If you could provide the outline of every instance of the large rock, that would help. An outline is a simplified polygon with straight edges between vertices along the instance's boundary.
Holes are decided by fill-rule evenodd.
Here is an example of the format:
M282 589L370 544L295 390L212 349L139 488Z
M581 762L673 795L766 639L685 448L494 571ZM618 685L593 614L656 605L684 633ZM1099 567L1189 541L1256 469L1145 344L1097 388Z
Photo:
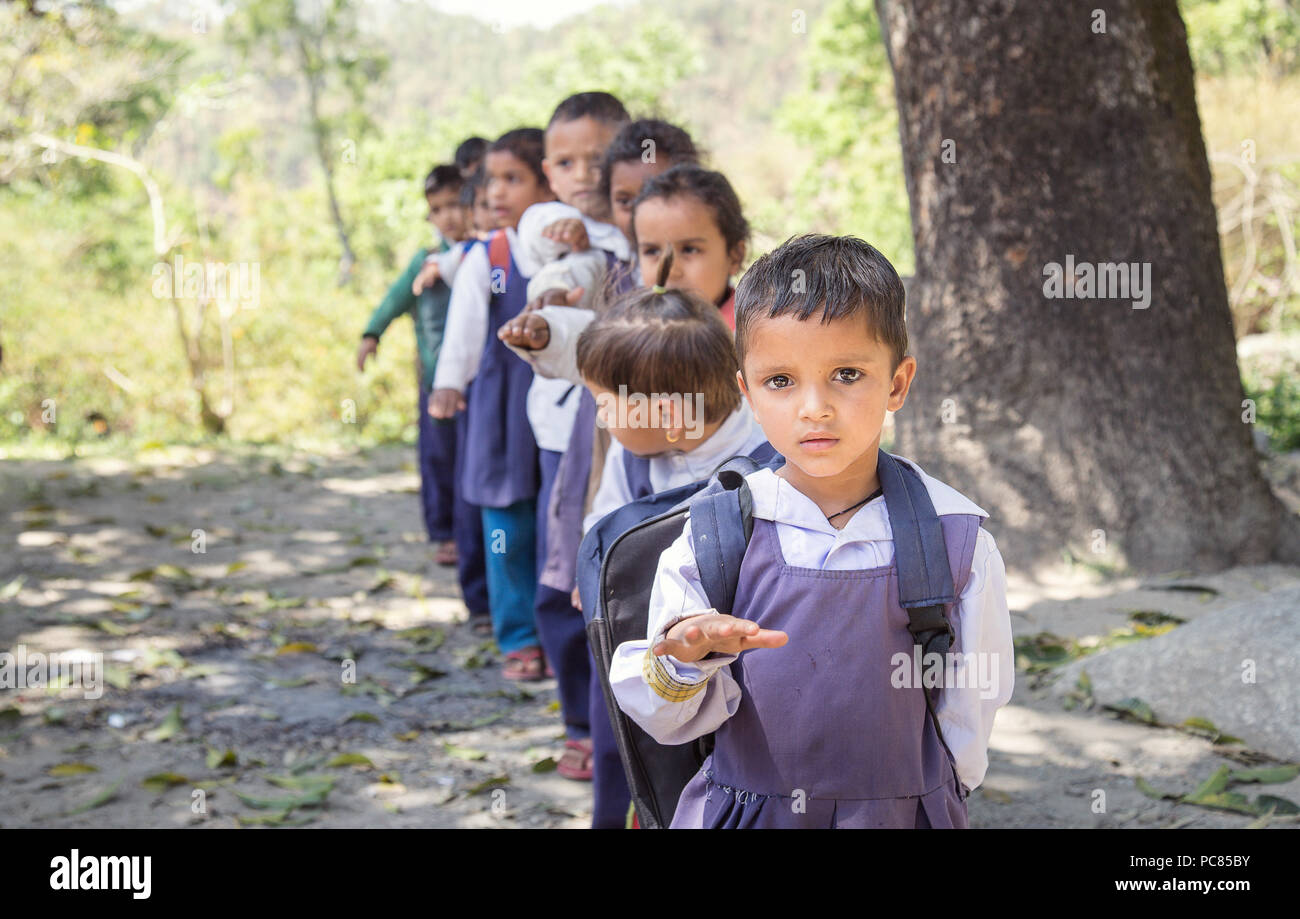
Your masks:
M1086 669L1098 704L1111 704L1132 696L1150 705L1160 723L1177 725L1192 717L1210 720L1221 731L1240 738L1251 748L1287 760L1300 761L1300 587L1289 587L1241 604L1225 607L1157 637L1095 653L1064 667L1051 692L1062 697L1076 686L1080 672ZM1253 682L1247 668L1253 661Z

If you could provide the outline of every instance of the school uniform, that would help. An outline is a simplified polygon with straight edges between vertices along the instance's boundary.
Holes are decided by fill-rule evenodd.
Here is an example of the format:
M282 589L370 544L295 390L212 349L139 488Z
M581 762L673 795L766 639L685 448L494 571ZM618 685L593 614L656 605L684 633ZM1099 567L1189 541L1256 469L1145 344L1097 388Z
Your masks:
M449 245L441 240L436 250L419 249L401 276L394 282L370 318L362 335L379 339L398 316L411 314L415 331L418 369L417 404L417 465L420 473L423 520L431 543L454 539L458 553L458 579L464 601L473 616L489 612L481 517L478 508L466 502L456 483L463 442L458 419L438 420L428 414L428 401L443 341L451 290L449 282L466 244ZM432 258L445 266L443 278L417 296L412 293L412 284L421 267Z
M983 780L994 715L1013 693L1014 661L1003 561L991 535L979 525L988 513L912 463L921 475L941 521L958 599L951 612L955 651L984 661L961 669L966 688L948 685L939 690L936 714L950 760L927 713L923 693L897 665L899 654L911 661L913 644L906 613L898 604L892 536L883 495L871 499L839 531L832 527L814 502L768 468L746 476L754 501L754 531L741 567L733 615L789 633L786 646L734 655L714 654L693 664L646 653L669 621L709 609L691 547L689 518L680 537L661 555L650 600L647 640L622 643L615 651L609 678L620 707L658 742L678 745L716 730L714 750L682 792L673 827L967 827L966 795ZM988 685L972 685L978 671L987 669Z
M494 277L489 240L470 248L458 268L449 305L446 335L433 387L461 391L467 403L465 429L467 443L460 481L466 500L478 505L482 513L489 597L498 647L506 653L538 645L533 609L537 570L536 533L536 504L539 482L538 448L527 415L526 402L533 375L532 367L512 354L496 336L496 330L524 308L527 279L519 269L512 252L518 243L513 228L498 232L512 250L504 276Z
M746 401L742 401L708 440L689 452L674 449L648 458L625 459L629 455L618 441L613 441L606 457L603 475L589 514L583 522L583 534L605 515L639 497L708 478L715 468L730 457L750 453L766 440ZM603 693L593 671L589 699L590 711L606 715L592 718L591 733L594 748L593 771L593 828L615 828L624 826L630 795L611 724L605 711Z

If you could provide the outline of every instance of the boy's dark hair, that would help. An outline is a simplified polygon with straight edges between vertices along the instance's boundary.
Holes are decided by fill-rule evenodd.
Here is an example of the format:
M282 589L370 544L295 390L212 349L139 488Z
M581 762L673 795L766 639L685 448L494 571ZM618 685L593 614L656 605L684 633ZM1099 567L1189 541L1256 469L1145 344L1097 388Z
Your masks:
M609 124L620 124L630 120L630 116L621 101L611 93L600 91L576 93L563 100L555 109L547 126L548 128L558 123L565 123L588 117L599 122Z
M750 228L744 217L739 199L731 185L722 173L705 169L695 164L686 163L676 165L647 181L633 204L633 230L635 230L635 210L643 201L657 198L694 197L712 209L716 222L729 250L749 240Z
M426 196L447 189L459 191L464 183L460 169L456 165L441 164L434 167L429 173L426 178L424 187Z
M483 138L475 135L461 142L454 153L454 163L457 168L463 171L468 169L481 161L489 143Z
M611 193L610 187L612 167L618 163L641 160L647 151L646 142L650 140L652 154L656 159L663 158L673 165L688 163L698 164L701 158L699 151L687 131L666 121L655 119L638 119L623 126L611 141L602 164L600 192L602 199L608 200Z
M740 406L741 395L735 379L738 366L730 330L720 316L718 308L694 294L678 288L662 290L674 259L670 248L660 265L658 288L639 288L621 296L584 329L576 344L576 365L583 378L606 390L617 392L622 384L628 393L652 394L703 393L704 423L721 421Z
M508 152L529 166L534 173L540 185L544 188L549 188L549 184L542 167L544 155L544 132L538 128L526 127L511 130L502 135L489 146L487 153Z
M801 322L820 309L822 322L851 317L864 317L869 331L891 350L894 370L907 353L908 341L905 320L905 295L902 282L892 264L876 249L857 237L808 234L791 238L750 266L735 288L735 347L742 370L747 337L754 321L793 313Z
M477 196L485 184L485 169L481 162L478 167L462 184L460 195L460 202L462 206L473 209Z

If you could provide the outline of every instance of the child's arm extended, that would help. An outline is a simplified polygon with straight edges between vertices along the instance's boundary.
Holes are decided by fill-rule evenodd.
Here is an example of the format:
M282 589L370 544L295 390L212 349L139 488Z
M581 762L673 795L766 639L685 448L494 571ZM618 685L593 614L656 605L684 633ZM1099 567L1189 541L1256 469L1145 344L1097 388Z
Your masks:
M958 776L967 789L974 789L983 781L988 765L987 750L996 711L1011 699L1014 679L1014 653L1007 600L1004 562L990 533L981 528L978 533L969 580L954 611L953 622L955 637L951 650L963 656L955 659L954 686L943 685L936 711L944 739L955 760Z
M476 374L488 330L488 311L490 296L490 269L487 246L473 246L465 256L457 272L449 303L444 334L434 378L432 404L439 406L434 417L449 418L455 414L455 406L462 402L465 389Z
M661 555L650 598L647 639L622 643L614 650L609 680L620 708L658 742L671 745L685 743L713 731L735 712L740 702L740 689L726 668L742 650L753 647L778 647L787 641L785 633L759 629L755 623L723 615L710 608L702 588L691 546L689 520L680 536Z
M538 374L545 377L565 379L578 385L584 385L576 365L576 342L581 333L595 318L595 313L591 310L568 306L551 305L519 315L504 325L498 333L508 348L529 362Z
M415 298L411 291L412 280L418 273L424 261L426 250L421 249L416 253L401 276L394 282L377 308L373 311L363 332L361 345L358 352L358 368L363 371L366 359L376 351L378 342L392 321L399 316L412 310L415 305Z

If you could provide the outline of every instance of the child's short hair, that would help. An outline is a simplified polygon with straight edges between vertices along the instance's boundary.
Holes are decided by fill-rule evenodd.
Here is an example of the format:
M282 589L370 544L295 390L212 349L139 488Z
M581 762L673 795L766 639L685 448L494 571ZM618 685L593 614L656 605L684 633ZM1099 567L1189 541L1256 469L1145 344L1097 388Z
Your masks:
M656 159L662 158L672 165L687 163L698 164L701 158L698 149L687 131L666 121L657 119L640 119L626 124L617 132L607 149L601 172L600 196L604 199L609 199L612 167L618 163L641 160L648 149Z
M674 166L647 181L632 206L634 233L636 208L645 201L659 198L668 199L685 196L693 197L711 208L728 250L748 241L750 236L750 228L744 217L739 199L731 185L722 173L705 169L695 164L686 163Z
M575 93L562 101L555 109L548 124L548 129L558 123L565 123L588 117L605 124L619 124L629 121L630 117L622 102L611 93L600 91Z
M527 127L513 129L500 136L488 149L487 153L508 152L529 166L534 173L540 185L544 188L549 188L549 184L542 167L544 156L544 132L538 128Z
M891 350L894 370L907 353L908 341L905 320L905 294L902 282L892 264L876 249L857 237L808 234L791 238L755 262L742 277L735 290L735 345L742 370L746 341L753 322L792 313L802 322L820 308L822 322L851 317L864 317L869 331Z
M702 393L705 424L723 420L741 405L741 395L736 382L737 360L731 333L716 307L696 295L679 288L662 289L673 259L671 252L661 261L659 287L635 289L619 298L584 329L576 343L576 366L584 379L614 393L623 385L628 393L653 394Z
M463 171L481 161L489 143L483 138L475 135L461 142L456 149L454 156L454 163L457 168Z
M481 162L478 167L463 183L460 194L460 205L473 209L478 195L484 187L485 181L485 169Z
M464 183L460 169L456 165L441 164L434 167L429 173L426 178L424 187L426 196L436 193L445 189L450 189L459 192Z

